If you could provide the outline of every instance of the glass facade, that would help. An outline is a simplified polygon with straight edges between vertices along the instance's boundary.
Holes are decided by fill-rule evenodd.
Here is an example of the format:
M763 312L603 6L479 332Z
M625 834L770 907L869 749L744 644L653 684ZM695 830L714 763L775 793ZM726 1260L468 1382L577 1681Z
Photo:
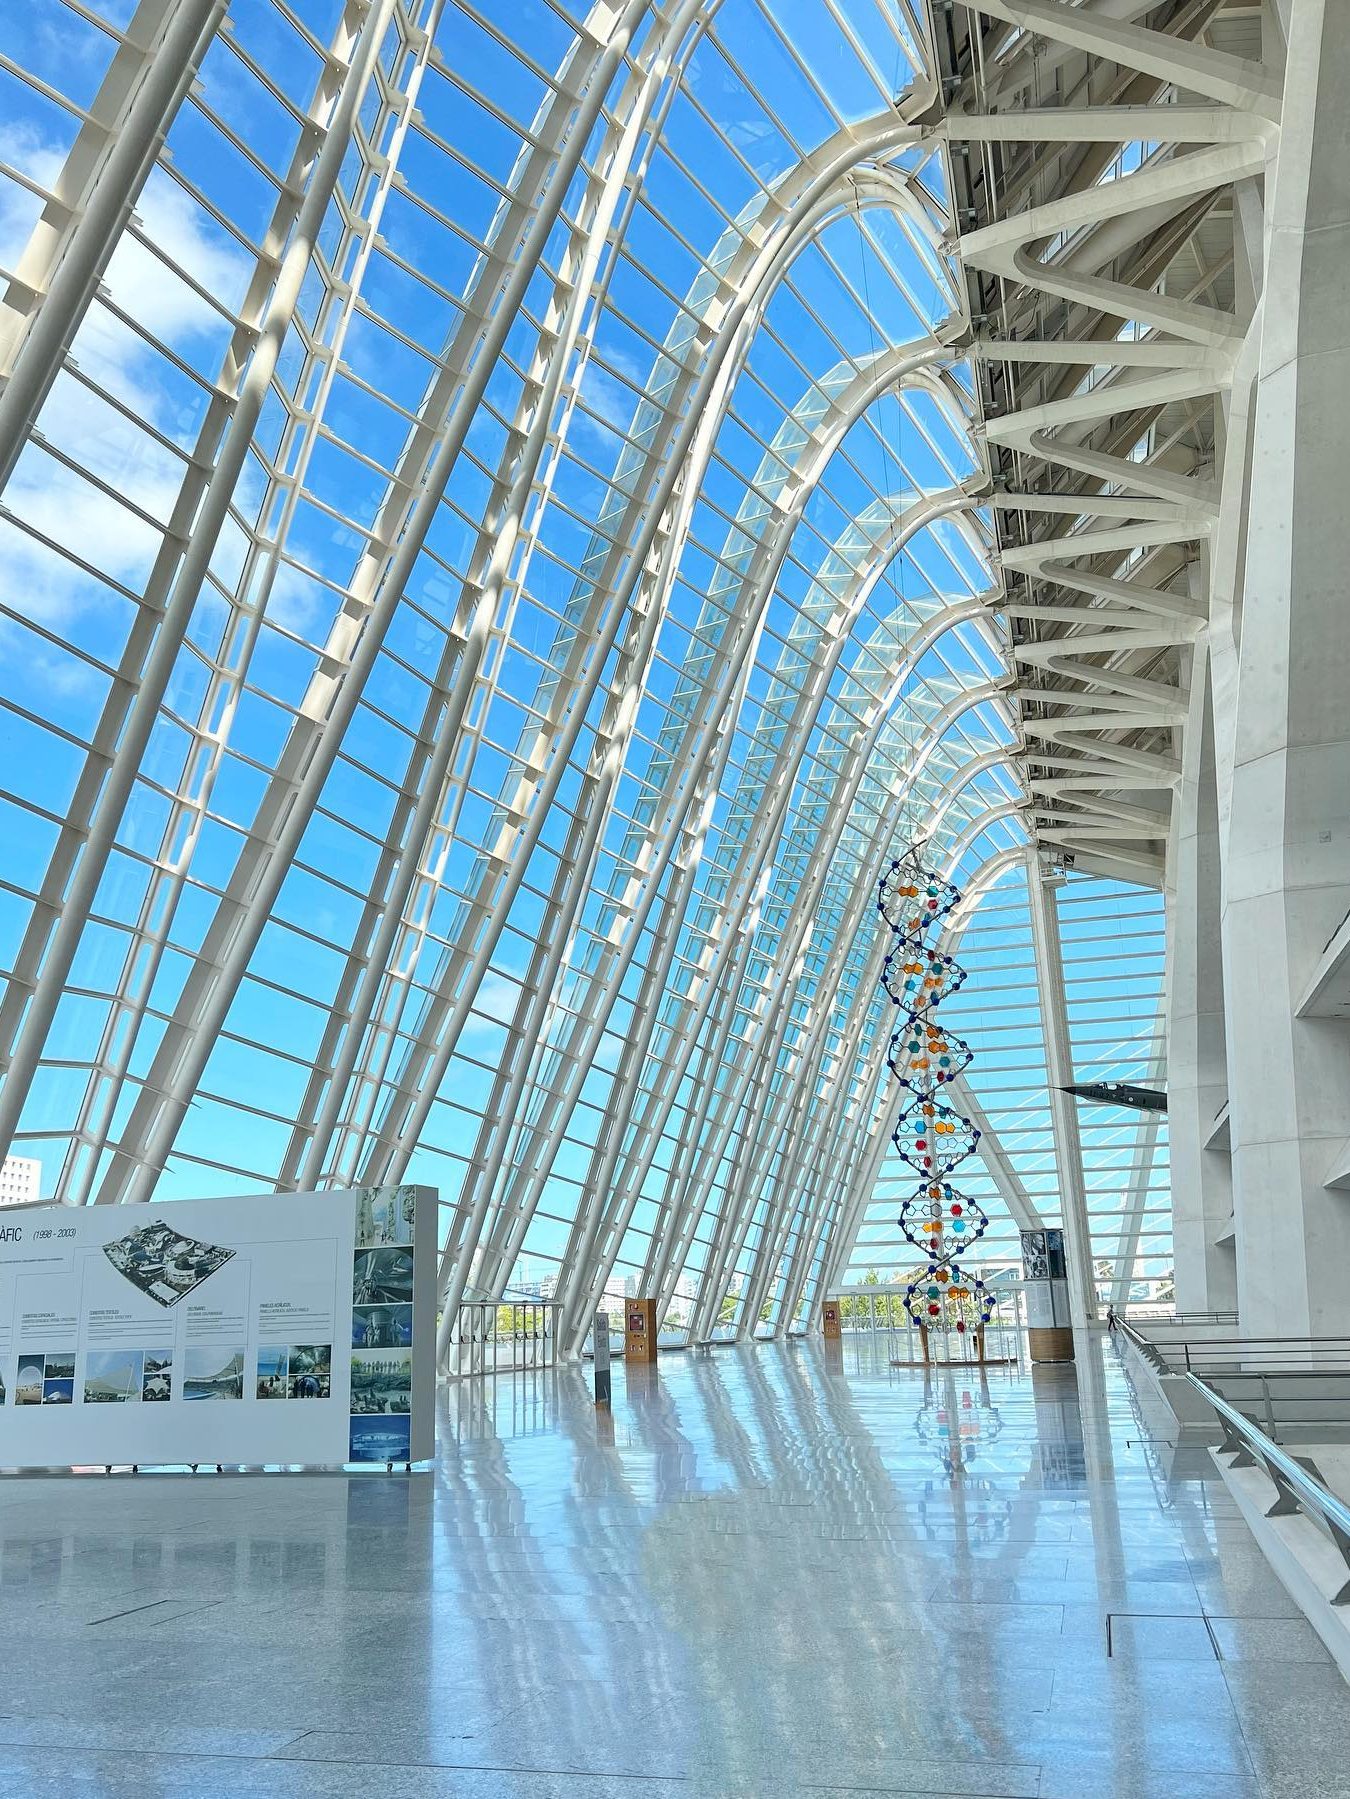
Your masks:
M13 19L0 73L0 352L8 457L0 511L1 1147L42 1162L44 1195L78 1204L411 1179L440 1189L446 1292L556 1291L574 1332L614 1284L641 1283L681 1337L799 1326L827 1285L897 1261L884 1221L898 1191L874 882L893 851L917 835L974 899L961 948L972 974L952 1013L981 1055L971 1082L1003 1150L972 1187L996 1219L989 1254L1012 1254L1008 1192L1020 1186L1053 1216L1058 1189L1027 903L1028 853L1004 624L986 603L997 583L961 280L950 259L949 151L918 125L930 95L929 19L906 0L724 0L719 4L280 0L43 0ZM1157 896L1077 874L1058 892L1072 1048L1080 1078L1156 1078L1161 931ZM1144 1279L1169 1268L1165 1136L1139 1118L1107 1112L1082 1127L1096 1253Z

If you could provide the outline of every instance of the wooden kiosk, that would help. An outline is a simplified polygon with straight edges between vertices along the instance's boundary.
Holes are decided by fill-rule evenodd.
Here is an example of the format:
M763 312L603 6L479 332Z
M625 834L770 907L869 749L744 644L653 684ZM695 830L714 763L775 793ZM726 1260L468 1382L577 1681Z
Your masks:
M629 1298L624 1301L625 1323L625 1359L628 1364L657 1362L658 1338L655 1298Z

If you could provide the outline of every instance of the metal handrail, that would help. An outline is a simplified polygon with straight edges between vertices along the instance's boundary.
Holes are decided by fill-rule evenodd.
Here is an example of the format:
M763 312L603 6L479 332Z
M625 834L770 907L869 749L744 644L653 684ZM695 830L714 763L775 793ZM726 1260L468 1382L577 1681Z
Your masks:
M1350 1508L1313 1475L1193 1372L1185 1377L1216 1413L1225 1439L1219 1453L1233 1454L1232 1468L1259 1465L1278 1491L1275 1503L1267 1509L1266 1517L1302 1515L1324 1532L1335 1546L1347 1570L1347 1579L1330 1600L1335 1605L1350 1603Z
M484 1298L461 1301L451 1328L450 1341L455 1353L455 1373L464 1374L528 1371L556 1365L557 1316L561 1309L557 1301L505 1294L499 1299ZM503 1329L501 1313L510 1313L510 1323ZM501 1346L508 1347L507 1360L502 1359Z
M1153 1340L1123 1318L1117 1323L1146 1360L1162 1373L1200 1372L1257 1373L1249 1364L1259 1360L1267 1373L1314 1374L1350 1373L1350 1337L1314 1337L1292 1338L1233 1336Z
M1293 1345L1253 1339L1230 1345L1217 1346L1213 1351L1194 1344L1181 1344L1179 1356L1168 1357L1165 1345L1158 1351L1174 1372L1240 1374L1260 1370L1271 1373L1335 1376L1350 1373L1350 1345L1324 1348L1305 1344Z
M1199 1373L1205 1378L1241 1381L1260 1378L1275 1382L1302 1382L1322 1380L1343 1380L1350 1376L1350 1366L1331 1366L1292 1368L1237 1368L1230 1370L1218 1370L1192 1369L1187 1372Z
M1125 1319L1117 1318L1117 1328L1134 1346L1144 1359L1160 1373L1169 1373L1168 1366L1155 1346Z
M1342 1351L1350 1350L1350 1337L1340 1336L1264 1336L1248 1333L1225 1337L1183 1338L1177 1343L1164 1342L1163 1347L1181 1347L1188 1343L1197 1351L1209 1349L1244 1350L1252 1346L1258 1346L1294 1352L1330 1348Z
M1149 1319L1150 1326L1163 1328L1188 1327L1202 1325L1237 1325L1239 1321L1238 1312L1202 1312L1174 1313Z

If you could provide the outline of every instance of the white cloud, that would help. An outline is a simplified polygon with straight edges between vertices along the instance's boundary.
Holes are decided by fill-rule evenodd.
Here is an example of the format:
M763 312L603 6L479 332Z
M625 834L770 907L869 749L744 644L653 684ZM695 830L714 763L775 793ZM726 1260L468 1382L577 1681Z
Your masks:
M580 399L588 410L574 412L574 427L579 435L603 450L612 453L619 449L617 434L627 432L631 427L645 384L645 377L628 356L606 349L604 361L619 372L613 375L593 360L587 363L581 382Z
M475 997L473 1008L464 1026L462 1040L468 1043L490 1036L495 1040L498 1026L510 1026L521 992L521 976L490 967L483 977Z
M292 564L278 561L266 605L266 617L272 623L301 637L309 636L317 623L327 612L331 613L334 603L332 595L317 582Z
M162 171L154 170L135 207L147 236L209 293L218 297L227 307L236 307L241 301L251 265L241 249L205 219L182 190ZM129 233L120 240L103 278L115 302L154 334L177 348L200 332L221 331L221 319L208 302L166 269L162 260Z
M43 536L81 556L117 580L136 587L147 573L159 542L158 533L111 497L92 487L60 464L44 458L42 467L32 462L20 465L6 494L7 505ZM0 593L9 607L52 628L70 627L85 599L93 597L84 571L54 556L27 536L10 535L0 575ZM138 500L161 511L173 499L172 491L138 492Z
M45 536L135 590L140 590L159 546L159 534L137 516L36 446L23 453L4 497L11 511ZM73 377L59 376L38 418L39 431L157 519L167 521L177 500L183 473L171 459ZM222 355L228 327L209 304L168 270L150 250L128 235L117 245L104 279L116 304L182 354L202 347L208 362L215 349L199 343L209 335L218 339ZM176 401L160 380L158 358L139 338L98 305L84 319L71 350L80 369L155 427L186 445L196 433L192 420L176 430ZM246 257L201 216L168 176L154 171L136 206L147 235L228 306L238 304L251 265ZM8 530L0 573L0 598L15 611L47 626L89 637L77 627L90 605L106 605L106 599L77 566L60 558L22 532ZM28 120L0 126L0 156L47 187L56 182L64 153ZM12 269L21 257L36 216L37 202L8 182L0 185L0 262Z
M28 121L13 120L0 123L0 161L12 166L49 190L53 186L64 160L60 147L44 140L36 126ZM0 185L0 264L11 270L15 268L42 205L40 198L6 177Z

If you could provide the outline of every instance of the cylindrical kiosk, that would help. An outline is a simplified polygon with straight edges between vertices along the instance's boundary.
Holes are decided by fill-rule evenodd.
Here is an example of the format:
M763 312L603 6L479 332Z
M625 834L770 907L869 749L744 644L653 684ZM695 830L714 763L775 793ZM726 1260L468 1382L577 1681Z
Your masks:
M1027 1307L1029 1353L1033 1362L1066 1362L1075 1360L1069 1301L1063 1230L1057 1229L1024 1230L1020 1233Z

